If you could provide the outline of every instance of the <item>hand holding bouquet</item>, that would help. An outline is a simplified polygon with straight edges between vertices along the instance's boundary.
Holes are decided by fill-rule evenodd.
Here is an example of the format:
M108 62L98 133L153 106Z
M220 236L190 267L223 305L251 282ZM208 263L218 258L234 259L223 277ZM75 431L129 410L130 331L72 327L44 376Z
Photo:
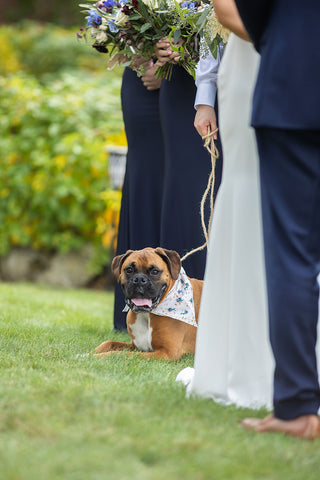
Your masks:
M212 11L210 0L194 1L184 1L180 3L175 0L108 0L95 2L90 0L90 4L81 4L87 16L87 26L85 32L77 35L86 38L88 29L93 47L102 52L107 52L111 53L110 68L117 62L125 67L129 65L141 75L144 71L143 67L136 66L134 59L138 56L146 60L153 58L155 54L154 46L161 39L167 37L173 51L177 53L176 62L184 67L190 74L194 76L195 67L199 57L199 37L203 33L208 13ZM157 69L157 74L161 77L168 77L173 64L167 63Z

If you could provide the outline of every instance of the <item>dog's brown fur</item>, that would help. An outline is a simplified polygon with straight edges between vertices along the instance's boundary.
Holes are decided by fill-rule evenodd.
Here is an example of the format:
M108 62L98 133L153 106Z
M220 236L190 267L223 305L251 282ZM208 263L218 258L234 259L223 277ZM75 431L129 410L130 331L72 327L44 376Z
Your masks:
M141 342L135 335L134 331L138 324L141 325L141 318L145 318L145 323L147 327L149 315L150 321L149 329L150 339L150 347L145 351L140 353L147 358L153 357L171 359L177 359L188 352L194 354L197 328L181 321L168 317L153 314L152 310L148 313L136 313L129 309L127 316L127 326L132 342L128 343L112 341L103 342L96 350L96 355L108 355L125 350L135 351ZM165 291L159 303L163 300L171 289L179 275L181 267L181 261L179 256L176 252L159 248L147 248L137 251L128 251L123 255L115 257L112 263L112 269L116 279L125 291L130 278L125 269L133 268L136 273L150 276L153 267L161 270L161 276L155 279L151 278L155 286L166 285ZM189 278L192 286L196 320L198 323L198 318L203 281Z

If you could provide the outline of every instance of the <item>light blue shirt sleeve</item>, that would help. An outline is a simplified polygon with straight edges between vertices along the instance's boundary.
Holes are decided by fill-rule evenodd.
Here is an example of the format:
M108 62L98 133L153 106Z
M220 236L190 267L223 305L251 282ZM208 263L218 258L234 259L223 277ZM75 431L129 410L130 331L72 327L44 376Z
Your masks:
M195 77L195 81L197 89L194 106L196 110L199 105L208 105L214 107L217 89L217 84L218 70L222 56L222 49L218 49L217 59L216 60L210 51L204 58L201 54L201 46L200 48L200 58L196 68Z

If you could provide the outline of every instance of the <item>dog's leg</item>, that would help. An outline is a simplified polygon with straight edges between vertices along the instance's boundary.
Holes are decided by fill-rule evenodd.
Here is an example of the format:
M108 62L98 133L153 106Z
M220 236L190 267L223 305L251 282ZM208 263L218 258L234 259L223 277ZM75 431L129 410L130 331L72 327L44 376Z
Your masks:
M148 358L161 359L172 360L176 360L176 358L172 358L168 353L164 352L158 352L160 351L154 352L128 351L112 350L110 351L106 351L99 353L95 353L93 356L102 358L103 357L119 354L130 356L134 355L139 356L146 359Z
M176 360L180 357L171 354L165 349L159 349L153 352L139 352L138 355L143 357L144 358L162 359L171 360Z
M173 356L168 353L165 349L160 349L154 352L147 352L137 351L136 347L132 344L121 344L121 342L116 342L108 341L100 345L95 351L94 357L104 357L113 355L118 354L125 354L129 356L134 355L140 356L146 359L151 358L155 359L176 360L180 357L178 356ZM109 349L105 349L102 347L106 344L108 344ZM112 343L117 345L112 349ZM123 348L119 348L119 344L123 345ZM99 352L98 350L101 346L102 348Z
M136 346L132 343L129 343L113 341L105 341L95 349L95 354L99 354L112 351L133 350L135 350Z

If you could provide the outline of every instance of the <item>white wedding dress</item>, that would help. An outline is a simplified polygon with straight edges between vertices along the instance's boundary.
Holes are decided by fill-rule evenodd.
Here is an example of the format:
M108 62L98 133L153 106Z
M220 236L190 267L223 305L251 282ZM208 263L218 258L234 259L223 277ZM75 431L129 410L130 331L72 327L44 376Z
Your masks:
M252 45L231 34L218 72L219 123L224 157L222 181L215 205L200 312L194 365L194 369L188 367L179 373L177 379L187 385L187 393L211 398L220 403L253 408L272 408L272 391L274 362L269 341L263 246L262 223L260 208L259 164L254 131L250 126L251 102L259 61L259 57ZM320 320L318 325L317 362L320 373Z
M207 264L200 313L196 347L194 369L184 369L176 379L188 385L186 392L212 398L221 403L253 408L272 407L273 359L268 337L268 325L260 203L259 166L254 131L250 126L251 100L259 62L259 57L252 45L231 34L219 69L218 80L219 120L224 159L222 183L216 200L208 252Z

